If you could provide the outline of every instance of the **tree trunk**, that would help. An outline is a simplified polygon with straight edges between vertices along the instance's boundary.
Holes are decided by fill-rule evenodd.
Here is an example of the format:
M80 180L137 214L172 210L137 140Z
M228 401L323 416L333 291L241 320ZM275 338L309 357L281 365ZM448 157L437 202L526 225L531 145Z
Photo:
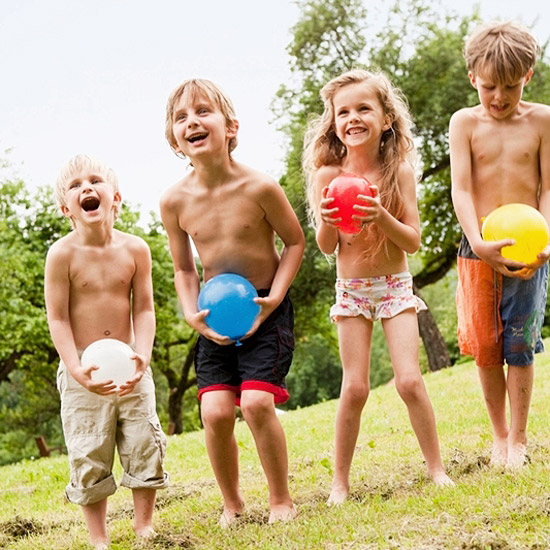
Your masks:
M434 317L429 309L418 312L418 318L419 330L426 352L430 371L436 371L451 366L450 356L445 342L441 333L438 328ZM421 297L417 287L413 283L413 288L416 295Z

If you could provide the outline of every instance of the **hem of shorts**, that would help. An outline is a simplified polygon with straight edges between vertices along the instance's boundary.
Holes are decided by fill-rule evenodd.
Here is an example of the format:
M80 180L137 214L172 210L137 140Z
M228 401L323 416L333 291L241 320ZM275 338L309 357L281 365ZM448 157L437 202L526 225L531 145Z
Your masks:
M258 390L263 391L274 394L274 399L276 404L280 404L285 402L289 399L290 395L287 389L272 383L267 382L258 380L249 380L244 382L241 386L241 390Z
M428 308L421 308L415 305L411 305L392 314L382 314L377 316L376 319L373 319L372 315L368 315L362 311L349 311L349 313L338 313L330 314L330 319L332 323L338 322L339 318L357 317L362 316L367 320L373 322L378 320L395 318L398 315L404 312L413 309L417 314L421 311L424 311Z
M258 390L267 392L273 394L275 403L280 404L285 402L289 399L290 395L287 389L272 383L256 380L249 380L244 382L240 387L224 384L217 384L201 388L198 392L198 397L200 401L205 393L212 391L231 391L235 393L235 401L236 405L240 406L240 395L242 390Z

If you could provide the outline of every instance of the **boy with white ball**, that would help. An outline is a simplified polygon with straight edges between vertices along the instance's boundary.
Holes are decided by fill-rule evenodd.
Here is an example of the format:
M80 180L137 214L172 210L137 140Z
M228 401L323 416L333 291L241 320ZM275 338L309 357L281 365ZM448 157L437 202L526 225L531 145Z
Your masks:
M48 323L52 339L61 359L56 382L61 396L61 416L70 465L70 482L66 489L67 499L82 506L92 545L99 550L110 546L106 523L107 499L117 488L112 472L116 447L124 470L121 485L131 488L135 509L134 530L139 538L147 539L154 535L152 519L157 489L167 487L168 477L163 468L166 440L157 417L154 384L149 364L155 332L150 250L142 239L115 229L114 224L122 201L115 173L103 164L84 155L77 155L62 168L54 190L62 213L71 220L73 230L53 244L47 254L45 270L45 295ZM82 352L96 341L109 339L132 345L133 351L123 361L131 359L135 367L127 380L114 384L114 377L91 376L103 366L81 360Z

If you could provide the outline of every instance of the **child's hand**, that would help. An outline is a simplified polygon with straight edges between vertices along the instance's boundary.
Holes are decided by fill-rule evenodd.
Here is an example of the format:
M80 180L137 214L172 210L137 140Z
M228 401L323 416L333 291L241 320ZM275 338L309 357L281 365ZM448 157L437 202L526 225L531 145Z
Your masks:
M248 338L254 334L262 323L267 319L272 312L276 309L280 302L278 302L268 296L260 297L254 298L254 302L259 305L261 309L252 326L246 334L241 340Z
M220 345L229 345L235 342L228 337L221 335L212 329L207 325L205 320L210 310L201 310L195 314L187 316L186 319L187 323L195 330L207 338Z
M514 271L513 270L509 276L519 278L526 280L531 279L535 274L537 270L541 267L549 260L550 256L550 246L547 246L542 252L537 255L536 261L519 270Z
M88 367L83 367L81 364L78 369L70 372L74 379L89 391L101 395L109 395L115 393L117 389L117 387L112 380L94 381L91 376L92 372L100 368L94 364Z
M498 272L508 277L521 278L523 279L532 277L534 273L526 263L518 262L503 257L500 250L504 247L513 245L515 241L511 239L497 241L481 241L476 246L474 252L478 257L489 265Z
M359 222L364 226L376 221L380 216L383 209L380 200L379 191L377 186L371 183L371 189L373 193L373 197L360 194L358 198L360 202L354 205L353 210L358 213L351 217Z
M118 387L119 396L123 396L131 393L142 378L146 370L149 365L149 363L144 356L136 353L134 353L130 358L136 362L136 369L133 377L122 384Z
M337 230L336 223L343 221L341 217L337 217L340 210L336 207L331 208L330 204L334 201L334 197L327 197L328 186L323 188L322 193L322 198L320 204L320 215L322 222L328 225L332 226Z

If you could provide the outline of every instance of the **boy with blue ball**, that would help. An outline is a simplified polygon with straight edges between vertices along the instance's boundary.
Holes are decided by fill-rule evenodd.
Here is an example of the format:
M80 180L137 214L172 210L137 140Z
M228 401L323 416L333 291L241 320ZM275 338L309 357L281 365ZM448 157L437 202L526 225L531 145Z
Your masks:
M273 179L234 160L231 154L236 145L238 124L231 101L217 85L208 80L192 79L184 82L173 91L168 100L166 116L166 137L175 154L189 158L192 170L162 195L160 206L162 219L167 232L175 273L175 285L187 323L201 334L194 355L207 451L225 503L219 525L229 527L244 510L244 502L239 489L238 448L233 431L235 422L235 403L239 404L244 418L252 431L269 487L270 523L293 519L297 513L288 489L288 462L285 436L274 406L289 399L284 380L291 363L294 345L292 305L288 296L288 289L300 266L305 242L299 222L281 187ZM196 268L192 242L198 254L205 282L222 273L234 273L247 279L258 291L259 314L239 347L227 336L220 335L206 324L207 310L199 311L197 305L200 287L200 278ZM281 253L276 249L276 235L283 244Z

